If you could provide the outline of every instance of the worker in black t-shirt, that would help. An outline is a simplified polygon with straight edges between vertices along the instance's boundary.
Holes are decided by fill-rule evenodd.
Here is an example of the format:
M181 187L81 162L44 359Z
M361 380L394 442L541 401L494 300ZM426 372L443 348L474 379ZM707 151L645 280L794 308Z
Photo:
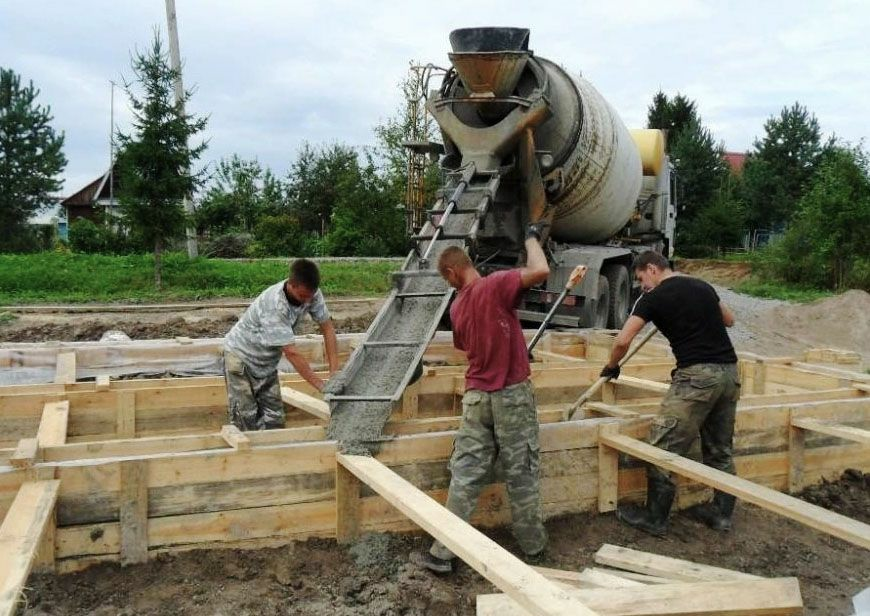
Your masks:
M650 444L680 455L686 454L700 433L703 463L716 469L735 474L732 449L736 405L740 390L736 355L725 328L734 324L733 314L720 300L714 289L704 281L673 272L667 260L660 254L651 251L640 254L634 265L634 272L644 291L617 337L608 362L600 375L616 379L620 372L618 362L626 353L632 340L647 322L652 322L669 341L677 362L670 388L665 396L659 413L653 420L649 437ZM660 537L666 533L668 516L677 488L668 473L653 465L647 465L647 506L626 505L618 507L617 516L620 521ZM690 508L689 514L716 530L730 531L735 497L715 490L712 501Z

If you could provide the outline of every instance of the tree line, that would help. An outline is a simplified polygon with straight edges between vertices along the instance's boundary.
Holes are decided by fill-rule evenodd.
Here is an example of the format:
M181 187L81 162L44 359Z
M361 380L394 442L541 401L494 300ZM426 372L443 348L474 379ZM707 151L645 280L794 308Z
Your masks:
M724 145L715 141L710 130L703 125L696 102L680 94L670 97L659 91L648 108L648 127L667 130L667 151L678 175L678 208L676 250L680 256L719 256L725 248L753 246L758 236L776 238L755 254L760 273L770 278L820 288L870 288L870 236L865 232L870 226L870 163L862 145L851 145L832 137L824 140L818 118L797 101L765 121L762 136L755 140L740 170L731 170L724 156Z
M198 138L208 120L185 113L189 90L176 102L172 86L175 75L158 34L146 51L132 54L133 79L124 83L134 117L129 133L117 132L119 148L116 164L119 216L103 213L96 221L80 220L70 225L69 244L74 251L115 253L154 252L156 283L160 284L160 254L177 246L187 225L194 226L206 256L369 256L402 255L407 249L405 216L406 154L402 144L413 131L434 137L435 127L405 105L375 130L375 147L359 149L343 144L304 144L285 173L277 173L254 160L232 155L208 169L195 169L207 146ZM696 102L679 93L672 97L658 91L648 109L648 127L667 130L666 148L679 179L676 251L679 256L712 256L764 235L779 237L760 253L759 264L767 276L822 288L870 287L870 241L865 231L870 225L870 163L863 147L823 137L819 121L807 108L795 102L764 122L763 133L753 144L740 174L732 172L724 157L724 147L703 124ZM22 86L18 75L6 68L0 69L0 252L26 251L40 245L27 222L61 186L57 178L67 163L62 151L64 135L53 130L50 107L39 104L34 84ZM426 195L432 200L440 177L436 163L426 168ZM195 194L193 217L186 216L180 200ZM410 79L401 84L406 101L413 99L416 86Z

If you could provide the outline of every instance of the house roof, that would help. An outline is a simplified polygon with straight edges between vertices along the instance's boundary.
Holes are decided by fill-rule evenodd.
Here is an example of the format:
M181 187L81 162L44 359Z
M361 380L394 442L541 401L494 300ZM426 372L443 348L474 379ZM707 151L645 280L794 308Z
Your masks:
M723 157L728 164L732 173L739 175L741 173L747 157L747 153L737 152L724 152Z
M90 206L99 199L104 198L109 198L109 180L110 170L108 170L100 176L61 202L61 206ZM114 173L114 182L117 186L117 172Z

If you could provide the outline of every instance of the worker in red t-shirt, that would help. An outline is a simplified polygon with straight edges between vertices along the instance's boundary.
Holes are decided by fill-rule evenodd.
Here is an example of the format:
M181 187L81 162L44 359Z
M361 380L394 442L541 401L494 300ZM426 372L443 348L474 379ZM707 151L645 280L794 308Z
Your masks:
M458 247L447 248L441 253L438 263L439 272L458 292L450 310L455 347L466 353L468 362L462 419L449 465L452 475L446 507L467 522L474 512L481 489L491 481L494 463L499 457L511 505L514 533L521 549L530 561L538 561L546 546L547 537L542 518L539 483L539 429L526 344L516 310L524 290L544 282L549 274L548 263L540 244L542 224L531 224L527 231L525 245L527 256L525 267L496 272L484 277L477 272L467 254ZM418 563L433 571L446 574L452 570L453 553L436 540L428 553L418 554Z

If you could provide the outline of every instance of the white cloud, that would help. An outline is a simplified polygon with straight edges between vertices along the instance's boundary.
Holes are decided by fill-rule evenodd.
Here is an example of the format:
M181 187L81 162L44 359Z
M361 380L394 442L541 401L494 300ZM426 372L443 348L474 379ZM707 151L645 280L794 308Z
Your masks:
M450 29L467 26L508 25L530 28L532 50L591 80L631 127L644 124L648 105L655 91L680 92L697 101L703 120L730 149L748 149L767 117L798 100L817 114L823 129L855 142L867 134L866 102L870 97L870 45L864 29L870 21L870 4L859 0L809 1L794 3L736 0L726 4L703 0L648 0L590 1L549 5L508 0L447 0L439 2L258 0L254 2L177 0L181 52L185 62L185 85L197 87L190 109L209 116L207 161L236 153L262 162L283 176L302 142L362 145L373 142L371 128L395 112L401 99L396 85L404 77L410 59L446 65ZM106 167L108 155L109 79L129 74L129 52L149 45L154 25L165 30L164 3L32 0L0 3L0 59L42 89L41 102L52 105L56 128L67 133L67 193L96 176ZM115 115L123 128L131 119L117 90Z

